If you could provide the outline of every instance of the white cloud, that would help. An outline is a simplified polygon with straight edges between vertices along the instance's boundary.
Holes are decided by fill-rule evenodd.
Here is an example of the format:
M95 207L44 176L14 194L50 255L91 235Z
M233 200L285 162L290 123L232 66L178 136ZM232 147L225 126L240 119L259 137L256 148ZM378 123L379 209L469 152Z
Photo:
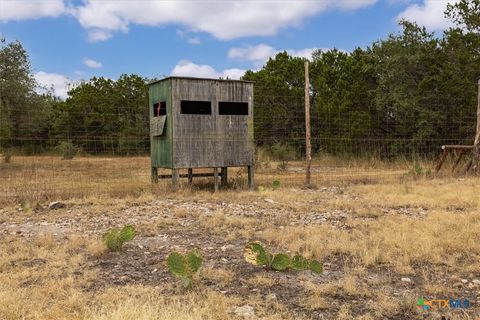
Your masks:
M100 68L102 67L102 63L99 62L92 59L86 58L85 59L84 57L83 62L87 67L92 68Z
M232 59L236 59L245 61L249 61L253 63L255 67L259 67L263 65L269 58L273 57L280 52L286 51L290 55L295 57L299 57L308 59L312 59L312 55L316 48L292 49L277 49L265 44L258 44L260 45L241 47L243 48L231 48L228 53L228 57ZM323 51L330 50L324 48Z
M262 62L266 61L269 57L274 56L278 50L272 47L265 44L260 44L255 46L249 46L241 48L231 48L228 53L228 57L232 59L237 59L250 61L257 62Z
M305 58L310 60L312 59L312 55L316 48L307 48L303 49L297 50L292 49L288 49L286 50L289 55L296 57ZM325 51L330 49L324 49Z
M108 31L96 29L93 29L88 31L88 40L91 42L95 42L104 41L112 37L112 33Z
M193 44L200 44L201 41L200 40L198 37L191 37L193 38L188 38L187 41L188 43Z
M205 78L221 78L239 79L246 71L242 69L226 69L221 72L217 72L214 68L208 65L202 65L196 64L188 60L182 60L175 66L171 73L172 76L187 76Z
M176 31L177 36L182 39L185 39L188 43L193 44L200 44L200 38L196 37L192 37L185 31L178 29Z
M61 74L51 73L41 71L34 74L35 78L39 85L43 87L38 91L45 92L45 89L49 90L53 90L54 94L65 100L68 90L72 87L73 83L67 76Z
M0 0L0 22L14 21L39 18L44 17L55 17L67 12L67 9L64 4L63 0Z
M234 79L239 79L245 74L246 70L245 69L231 68L233 69L229 69L223 70L221 77L225 78Z
M420 25L425 26L428 30L442 31L453 25L449 20L445 18L444 13L447 7L447 3L454 3L458 1L454 0L424 0L423 4L413 4L409 6L401 13L397 16L397 20L405 19L407 20L416 22Z
M333 0L311 1L245 1L241 0L219 1L167 1L153 0L131 1L95 0L84 0L86 1L75 9L75 15L82 26L88 30L95 30L97 36L89 34L89 38L97 41L104 40L115 31L127 32L130 24L157 26L168 24L179 24L195 32L206 32L212 34L215 38L226 40L241 37L274 35L279 29L289 26L300 26L305 19L329 9L354 10L374 4L378 0ZM98 31L103 31L102 36L98 36Z

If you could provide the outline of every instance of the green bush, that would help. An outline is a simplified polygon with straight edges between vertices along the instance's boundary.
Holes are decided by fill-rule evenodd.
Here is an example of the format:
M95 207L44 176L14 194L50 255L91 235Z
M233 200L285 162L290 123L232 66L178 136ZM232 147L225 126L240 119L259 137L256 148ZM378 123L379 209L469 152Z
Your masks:
M181 280L181 282L184 288L192 288L194 276L199 272L202 262L202 257L197 249L193 249L183 256L181 253L175 252L170 253L167 259L167 266L170 273Z
M127 225L121 229L114 228L107 232L103 236L103 240L105 244L110 251L118 251L122 249L124 243L130 241L135 237L136 233L134 227L130 225Z
M281 184L279 180L274 180L272 183L272 188L275 190L279 188Z
M284 144L276 143L268 148L268 150L273 159L280 161L290 161L295 160L297 156L296 153L295 149L291 146Z
M58 153L62 156L62 159L66 160L70 160L74 158L77 154L79 150L71 141L62 141L57 145L56 149Z
M309 270L314 273L318 274L323 272L322 264L316 260L309 260L300 255L296 255L292 258L285 253L272 254L266 251L260 243L256 242L252 242L247 244L244 250L244 256L246 261L251 264L258 266L262 266L267 269L281 271L285 271L290 269L295 270Z

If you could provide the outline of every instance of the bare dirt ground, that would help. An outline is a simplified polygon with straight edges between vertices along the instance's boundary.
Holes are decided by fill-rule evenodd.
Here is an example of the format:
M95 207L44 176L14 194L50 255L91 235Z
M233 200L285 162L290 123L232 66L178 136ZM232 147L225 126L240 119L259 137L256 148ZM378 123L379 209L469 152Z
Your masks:
M209 191L184 191L174 194L116 198L87 198L62 201L61 208L49 209L47 202L7 205L0 210L0 319L236 319L249 318L272 319L480 319L480 223L478 179L445 178L344 186L320 186L315 191L286 186L275 191L267 186L264 191L225 191L214 194ZM286 251L320 259L325 267L322 275L315 275L308 272L274 272L250 265L243 260L243 248L251 240L259 240L273 251ZM185 251L194 247L201 251L205 262L192 290L186 292L166 270L165 258L172 250ZM102 234L113 227L120 227L127 224L135 225L138 235L119 252L108 252L101 241ZM435 308L425 311L416 306L420 297L427 299L468 299L470 308ZM246 305L251 312L240 312Z

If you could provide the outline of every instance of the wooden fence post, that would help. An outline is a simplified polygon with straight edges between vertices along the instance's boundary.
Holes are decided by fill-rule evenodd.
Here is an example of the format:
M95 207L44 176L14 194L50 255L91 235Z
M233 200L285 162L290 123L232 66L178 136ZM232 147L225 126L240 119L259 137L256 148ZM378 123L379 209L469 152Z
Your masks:
M467 171L471 168L474 173L478 173L479 171L480 153L480 78L478 81L478 87L477 108L477 115L476 132L473 149L472 152L472 157L468 167L467 165Z
M307 59L305 62L305 117L306 139L306 176L305 185L307 188L311 187L311 143L310 120L310 93L309 70L309 62Z

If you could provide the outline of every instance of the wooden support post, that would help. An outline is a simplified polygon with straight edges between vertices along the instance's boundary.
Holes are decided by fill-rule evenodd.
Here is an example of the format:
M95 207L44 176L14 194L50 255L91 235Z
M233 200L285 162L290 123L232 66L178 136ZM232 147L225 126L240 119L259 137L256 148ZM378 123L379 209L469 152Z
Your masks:
M462 158L466 151L467 150L463 149L459 151L458 157L455 163L452 168L452 172L453 174L456 168L460 162Z
M447 157L449 150L449 149L444 146L442 146L443 152L439 161L435 169L435 173L437 173L441 168L444 162Z
M221 170L221 184L222 188L225 188L227 186L228 178L228 167L222 167Z
M254 190L254 167L252 166L248 166L248 182L249 190L252 191Z
M191 185L193 181L193 170L192 168L188 168L188 184L190 184Z
M480 150L480 78L478 81L478 87L477 108L477 116L476 133L474 142L474 146L472 152L472 158L471 162L473 169L474 173L479 173Z
M217 167L213 168L214 172L213 170L214 176L214 191L217 192L218 190L218 168Z
M179 178L179 170L177 169L172 169L172 186L175 190L176 189L178 188Z
M151 181L154 183L158 183L158 171L157 167L151 167Z
M305 185L307 188L311 187L311 140L310 134L311 136L310 127L310 94L309 71L309 63L306 59L305 64L305 117L306 139L306 176Z

